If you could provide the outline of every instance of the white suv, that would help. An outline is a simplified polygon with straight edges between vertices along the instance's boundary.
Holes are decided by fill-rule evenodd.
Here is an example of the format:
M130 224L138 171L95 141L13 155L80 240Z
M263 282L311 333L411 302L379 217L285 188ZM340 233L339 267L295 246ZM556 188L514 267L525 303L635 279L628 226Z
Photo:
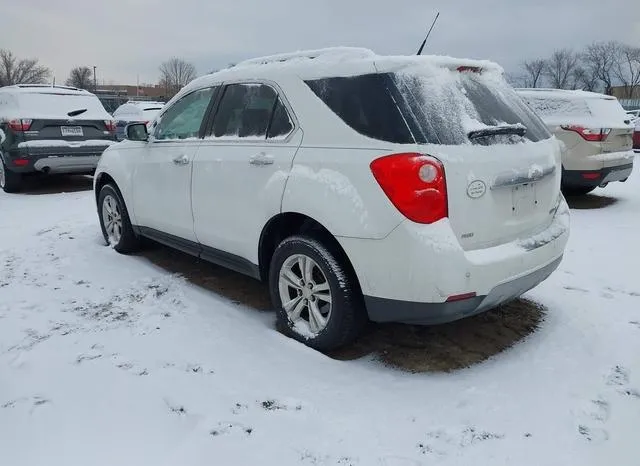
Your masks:
M99 217L105 238L120 253L134 250L143 236L267 282L281 323L289 335L321 351L336 348L354 338L366 320L425 324L442 323L473 315L520 296L549 276L560 263L568 236L568 208L560 192L560 146L544 125L505 82L500 68L492 63L436 57L380 57L367 50L339 48L255 59L193 81L168 103L147 134L147 126L138 124L127 126L128 140L109 149L102 155L94 182Z

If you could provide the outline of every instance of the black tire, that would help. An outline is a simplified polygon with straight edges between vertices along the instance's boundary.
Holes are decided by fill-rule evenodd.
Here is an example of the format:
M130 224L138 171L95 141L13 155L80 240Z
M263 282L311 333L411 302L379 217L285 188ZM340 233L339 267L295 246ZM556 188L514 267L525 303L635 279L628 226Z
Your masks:
M562 191L564 195L571 196L580 196L585 195L595 190L597 186L570 186L562 185Z
M320 351L329 351L345 345L351 342L359 335L367 320L363 298L356 279L350 269L341 263L339 254L315 239L303 236L295 236L284 239L276 249L272 258L269 273L269 285L272 301L277 313L278 326L286 335L303 343L310 347ZM290 319L283 306L280 291L280 273L283 266L289 259L301 255L312 259L323 274L331 294L331 310L325 327L315 335L305 332L301 332ZM308 306L306 312L310 319Z
M101 229L107 245L111 245L117 252L125 254L137 251L140 246L140 239L135 233L132 227L126 206L120 193L116 186L112 184L106 184L100 191L98 202L98 213ZM121 220L121 233L118 240L110 239L105 224L105 215L103 211L106 198L114 200L118 208Z
M0 176L0 187L7 193L16 193L20 191L22 186L22 174L8 170L0 153L0 164L2 165L0 168L4 174L4 176Z

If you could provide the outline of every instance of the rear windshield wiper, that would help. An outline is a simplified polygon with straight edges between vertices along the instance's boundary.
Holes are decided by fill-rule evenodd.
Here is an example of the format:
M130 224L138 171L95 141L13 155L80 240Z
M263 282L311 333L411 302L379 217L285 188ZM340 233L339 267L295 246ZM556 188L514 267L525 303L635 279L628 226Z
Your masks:
M526 134L527 128L521 124L512 125L492 126L476 130L473 130L468 133L468 137L470 140L478 138L493 136L498 135L517 135L522 137Z
M70 117L74 117L86 112L87 112L87 109L78 109L80 110L75 110L67 113L68 116Z

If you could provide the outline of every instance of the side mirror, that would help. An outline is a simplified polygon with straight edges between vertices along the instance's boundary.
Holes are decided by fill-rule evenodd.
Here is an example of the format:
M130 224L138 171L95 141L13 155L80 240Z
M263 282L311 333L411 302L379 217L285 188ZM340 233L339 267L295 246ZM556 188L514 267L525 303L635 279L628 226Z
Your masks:
M125 130L126 138L132 141L148 141L148 134L147 127L145 123L133 123L126 126Z

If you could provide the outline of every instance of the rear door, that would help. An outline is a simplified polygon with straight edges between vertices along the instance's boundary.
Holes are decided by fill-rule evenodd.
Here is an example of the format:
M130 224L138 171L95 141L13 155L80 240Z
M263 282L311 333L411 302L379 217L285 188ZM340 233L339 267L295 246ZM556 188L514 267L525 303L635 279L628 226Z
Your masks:
M51 91L25 92L18 95L20 114L25 127L25 121L29 122L28 129L23 134L25 144L22 147L34 147L55 146L76 148L94 146L104 146L108 144L105 140L114 140L115 128L110 117L97 97L88 93L70 92L62 90L58 93Z
M175 102L160 116L134 172L132 181L133 207L138 224L165 234L195 242L191 204L191 188L192 162L202 141L201 136L204 117L215 93L215 87L209 87L191 92Z
M475 249L493 246L540 231L549 225L559 198L560 176L560 148L540 119L533 113L504 80L498 71L462 67L457 69L424 70L396 73L393 78L399 92L398 99L415 126L412 130L417 139L425 142L419 150L441 160L445 169L449 210L449 220L463 249ZM502 130L508 134L498 134Z
M239 83L227 85L219 103L210 133L204 140L195 158L193 174L193 210L196 236L203 245L238 256L257 264L258 243L262 229L270 218L280 212L282 194L293 160L302 138L302 132L296 129L295 119L284 98L274 86L261 83ZM205 253L216 253L205 247Z
M601 128L608 133L606 137L601 143L602 151L606 153L617 152L625 152L631 150L633 145L633 136L634 128L631 123L631 119L616 99L611 96L606 98L597 98L587 99L587 103L597 127Z

